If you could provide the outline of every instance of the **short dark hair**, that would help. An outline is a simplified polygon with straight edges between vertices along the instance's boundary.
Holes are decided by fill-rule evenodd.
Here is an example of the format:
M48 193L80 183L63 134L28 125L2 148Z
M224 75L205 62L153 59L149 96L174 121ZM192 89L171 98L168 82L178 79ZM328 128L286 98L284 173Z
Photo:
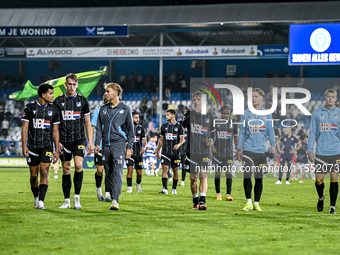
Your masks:
M170 112L172 114L176 115L176 114L175 110L171 109L168 109L167 112Z
M133 111L132 114L132 116L137 115L139 115L139 113L135 111Z
M40 85L38 89L38 93L39 97L42 97L42 94L47 93L49 89L52 89L53 91L53 86L49 84L45 83L44 83Z
M224 110L228 110L231 111L231 107L230 107L226 105L224 105L220 110L221 114Z
M300 140L302 141L305 140L306 136L307 135L303 134L300 136Z

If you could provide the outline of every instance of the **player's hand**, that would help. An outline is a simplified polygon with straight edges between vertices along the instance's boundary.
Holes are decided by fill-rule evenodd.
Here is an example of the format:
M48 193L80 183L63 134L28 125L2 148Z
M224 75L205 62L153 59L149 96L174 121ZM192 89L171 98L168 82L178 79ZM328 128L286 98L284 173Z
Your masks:
M213 145L211 148L211 149L213 153L217 153L216 149Z
M86 148L88 154L91 154L93 150L93 144L92 143L88 143L88 144Z
M63 152L62 149L63 151L63 146L60 142L59 144L59 154L63 154Z
M126 160L131 158L132 153L132 149L127 149L126 152L125 158Z
M140 154L143 154L146 150L146 148L143 148L140 152Z
M58 161L59 156L59 152L57 150L54 154L53 159L53 164L56 164Z
M282 150L278 150L280 154L284 154L284 151Z
M180 146L177 144L173 147L174 150L178 150Z
M310 162L311 161L314 162L315 158L315 156L313 152L309 152L308 154L308 158Z
M27 146L23 146L22 150L22 154L26 157L29 157L29 148L28 150Z
M98 145L97 144L94 150L95 154L98 154L100 150L100 146Z
M289 153L292 154L296 151L294 150L290 150Z
M161 154L160 153L156 153L156 159L159 160L160 160L161 156Z
M235 159L239 161L241 161L242 156L242 152L241 151L237 151L235 155Z
M212 139L211 138L206 141L206 146L208 147L212 147L214 143Z

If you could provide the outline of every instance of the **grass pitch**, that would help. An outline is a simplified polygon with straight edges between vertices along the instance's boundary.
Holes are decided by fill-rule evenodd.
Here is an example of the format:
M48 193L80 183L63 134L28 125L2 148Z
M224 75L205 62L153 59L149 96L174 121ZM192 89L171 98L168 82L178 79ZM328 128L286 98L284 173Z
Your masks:
M97 201L94 174L94 170L85 169L83 187L81 193L82 210L66 209L57 209L64 203L61 185L61 172L57 181L53 177L53 171L50 172L50 183L45 202L46 210L38 210L34 208L33 197L30 190L28 169L0 169L0 254L205 254L340 254L340 246L338 242L340 215L328 215L329 203L329 182L327 178L325 191L326 199L324 212L320 213L316 211L317 197L313 180L305 179L305 184L300 184L296 181L290 185L275 185L276 178L264 178L264 190L260 204L263 212L241 212L245 202L242 178L234 178L232 194L234 202L216 201L213 180L209 178L209 188L207 196L208 211L192 210L192 197L190 192L188 176L184 187L177 187L178 195L167 195L159 194L161 187L161 177L144 176L142 183L143 193L137 193L134 185L132 194L127 194L125 176L120 203L120 211L109 211L110 203ZM225 193L225 179L221 179L221 189Z

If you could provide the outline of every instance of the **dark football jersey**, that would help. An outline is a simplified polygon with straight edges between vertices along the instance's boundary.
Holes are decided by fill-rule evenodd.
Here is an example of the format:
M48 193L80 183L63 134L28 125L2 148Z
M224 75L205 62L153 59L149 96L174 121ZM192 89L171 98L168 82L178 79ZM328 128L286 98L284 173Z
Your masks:
M170 122L167 122L161 126L161 137L164 137L162 148L162 152L160 152L164 155L175 156L179 156L179 150L173 150L174 146L180 142L180 137L184 135L183 132L183 127L177 122L173 123L175 124L170 124Z
M54 100L54 105L59 109L60 113L60 142L70 142L80 140L85 140L85 120L83 116L90 115L89 106L87 99L83 95L77 94L73 97L69 97L65 94L62 94Z
M289 151L292 150L294 150L296 147L296 145L299 141L296 137L292 135L290 138L288 136L284 136L280 138L280 140L283 145L282 149L286 155L291 155Z
M302 146L297 152L297 157L296 161L299 162L304 163L308 163L308 158L306 152L308 150L308 146L306 142L301 142Z
M187 153L196 154L210 154L210 148L206 146L207 140L211 138L211 133L215 132L215 128L213 126L213 116L209 113L205 115L200 114L193 110L188 113L186 113L185 118L183 122L183 127L188 129L187 136Z
M143 147L143 139L146 139L145 132L144 128L140 125L136 125L135 127L134 125L134 133L135 137L132 149L133 149L133 155L136 156L141 156L140 152Z
M49 103L45 105L41 105L37 100L26 105L23 114L22 121L29 122L28 134L27 145L28 149L41 149L53 146L53 125L60 123L59 111L53 104Z
M215 136L216 140L215 141L214 146L216 149L217 153L213 155L219 157L225 157L232 158L233 156L233 145L234 137L238 135L237 126L238 125L231 125L231 121L230 120L225 124L220 124L216 125L216 132Z

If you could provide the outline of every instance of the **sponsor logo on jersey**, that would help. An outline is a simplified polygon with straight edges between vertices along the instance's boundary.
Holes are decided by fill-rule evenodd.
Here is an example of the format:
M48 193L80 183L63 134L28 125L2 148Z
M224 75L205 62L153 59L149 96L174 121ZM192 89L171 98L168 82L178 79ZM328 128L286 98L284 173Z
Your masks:
M139 142L140 141L140 137L135 137L135 142Z
M177 134L167 133L165 135L165 139L168 140L176 140L177 138Z
M78 145L78 149L85 149L85 146L83 145Z
M143 165L143 162L139 162L139 165Z
M76 106L79 107L81 106L81 102L76 102Z
M195 124L191 124L191 131L192 133L203 134L207 134L208 128L204 127L201 125Z
M232 133L225 131L220 131L216 132L218 133L218 138L221 139L228 139L232 138Z
M230 163L233 163L233 160L229 160L226 162Z
M67 111L62 111L63 120L73 120L80 119L80 112L77 112L69 110Z
M338 125L336 124L334 124L327 122L323 123L320 123L320 131L323 132L328 132L337 131L338 129Z
M210 158L203 158L203 160L202 158L203 162L210 162Z
M254 125L250 126L249 125L249 129L250 133L265 133L266 131L266 126Z
M52 111L48 111L48 116L52 116Z
M50 121L47 121L43 119L37 119L33 118L33 127L36 129L45 129L50 127Z

